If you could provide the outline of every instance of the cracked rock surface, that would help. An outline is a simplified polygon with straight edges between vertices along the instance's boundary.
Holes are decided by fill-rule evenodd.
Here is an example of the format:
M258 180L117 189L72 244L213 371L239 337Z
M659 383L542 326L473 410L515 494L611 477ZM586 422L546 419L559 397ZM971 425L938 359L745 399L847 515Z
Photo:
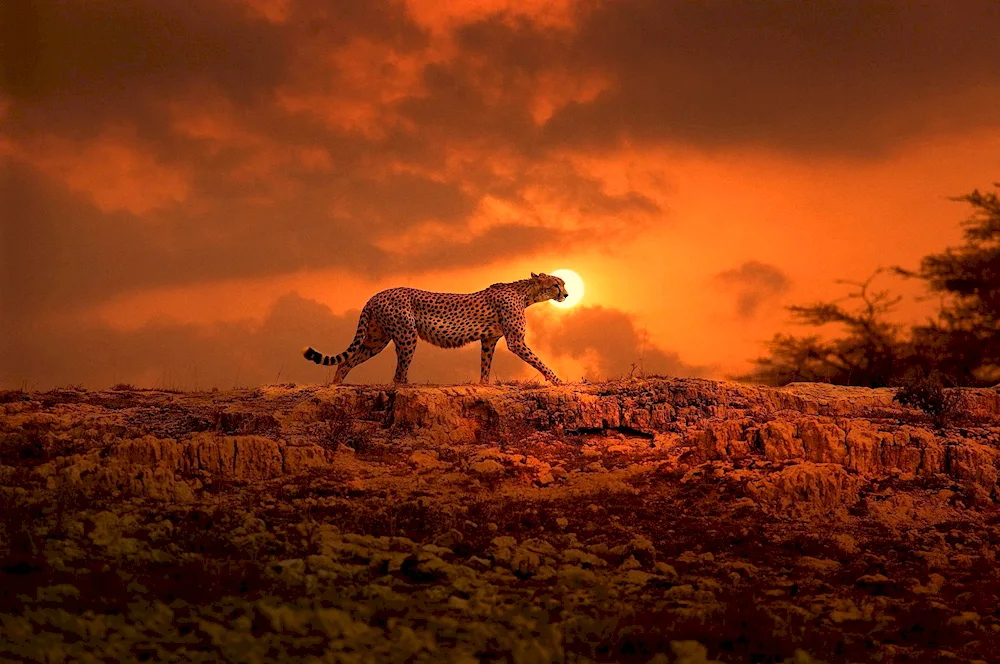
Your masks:
M893 391L806 384L769 388L702 380L654 379L558 386L267 387L249 391L184 393L127 389L0 393L0 661L618 662L993 662L1000 651L1000 605L998 473L1000 466L1000 390L962 390L955 415L946 426L893 401Z

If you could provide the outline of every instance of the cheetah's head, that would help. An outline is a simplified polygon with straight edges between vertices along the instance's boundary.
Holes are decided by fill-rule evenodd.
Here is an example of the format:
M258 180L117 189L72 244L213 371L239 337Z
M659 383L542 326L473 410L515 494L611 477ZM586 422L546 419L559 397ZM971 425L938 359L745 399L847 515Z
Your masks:
M561 302L565 300L568 296L564 280L558 277L541 273L539 274L531 273L531 278L535 283L537 290L536 302L540 302L551 299Z

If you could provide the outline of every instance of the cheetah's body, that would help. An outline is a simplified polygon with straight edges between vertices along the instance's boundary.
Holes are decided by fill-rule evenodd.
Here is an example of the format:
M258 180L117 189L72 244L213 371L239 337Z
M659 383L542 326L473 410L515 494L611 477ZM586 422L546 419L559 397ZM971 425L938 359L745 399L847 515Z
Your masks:
M304 350L304 358L325 365L339 365L333 381L339 384L351 369L381 352L391 340L395 344L397 360L394 382L406 383L408 369L418 338L443 348L457 348L478 340L482 343L481 360L481 382L488 382L495 347L500 337L505 337L509 349L541 372L554 384L559 380L524 343L525 325L524 311L530 305L550 299L563 300L566 296L565 284L560 278L542 274L532 274L532 278L510 283L498 283L478 292L466 294L440 293L402 287L379 292L368 301L362 311L354 340L345 352L335 356L324 356L310 347Z

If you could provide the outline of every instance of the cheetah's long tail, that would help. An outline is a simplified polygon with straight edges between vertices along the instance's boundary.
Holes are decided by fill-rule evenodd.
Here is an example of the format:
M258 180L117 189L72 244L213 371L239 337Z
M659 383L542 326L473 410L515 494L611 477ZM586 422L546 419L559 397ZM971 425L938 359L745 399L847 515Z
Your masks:
M355 336L348 348L343 352L334 356L324 355L310 346L303 349L303 356L308 360L325 366L336 365L342 363L354 354L363 341L369 321L369 315L366 307L362 311Z

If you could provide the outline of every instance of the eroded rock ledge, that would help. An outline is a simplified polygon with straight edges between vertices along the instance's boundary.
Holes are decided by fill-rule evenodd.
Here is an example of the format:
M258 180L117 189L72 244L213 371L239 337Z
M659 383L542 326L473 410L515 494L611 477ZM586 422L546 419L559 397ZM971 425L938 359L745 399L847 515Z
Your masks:
M36 470L56 483L62 476L77 482L89 477L155 498L191 500L191 475L236 480L264 480L329 466L339 444L350 446L351 431L360 427L386 445L405 445L438 454L437 450L527 442L537 434L616 436L639 446L671 451L686 464L720 461L767 466L764 481L783 502L799 494L849 503L858 486L871 479L943 475L974 486L980 498L995 497L1000 466L1000 389L962 390L950 426L935 427L928 416L894 402L894 390L803 384L774 388L692 379L651 379L553 387L528 385L480 386L276 386L232 392L177 393L154 391L56 391L25 396L0 405L7 444L32 429L77 451L44 463ZM416 467L437 461L422 451L412 458ZM500 465L497 455L480 455L473 463Z
M993 490L997 484L1000 450L1000 389L962 389L953 426L938 429L925 414L894 402L895 390L844 387L809 383L774 388L692 379L654 379L601 384L535 388L459 386L455 387L409 387L386 392L367 388L323 390L314 396L361 412L380 413L386 421L413 431L416 436L440 443L471 443L493 429L511 428L525 422L538 431L577 432L617 432L651 439L657 445L686 447L702 461L760 456L772 462L797 461L839 465L868 479L895 474L928 475L944 473L959 480L971 481Z

